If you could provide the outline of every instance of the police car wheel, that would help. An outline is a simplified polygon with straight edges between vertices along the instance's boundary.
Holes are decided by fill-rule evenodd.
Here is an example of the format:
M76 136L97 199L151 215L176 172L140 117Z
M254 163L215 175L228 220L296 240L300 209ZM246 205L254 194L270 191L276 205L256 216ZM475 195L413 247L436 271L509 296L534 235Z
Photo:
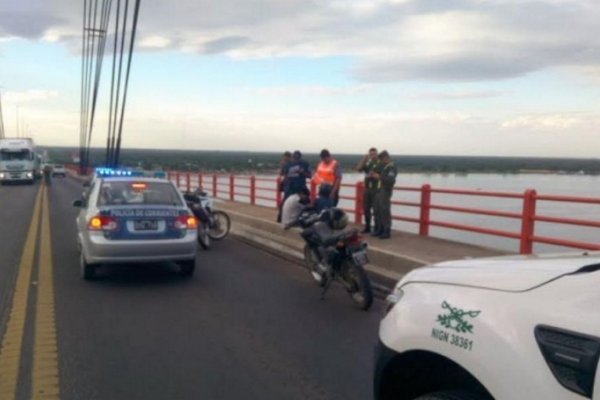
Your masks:
M97 265L88 263L87 262L82 252L80 256L80 264L81 272L83 279L87 280L91 280L95 278L96 277L96 273Z
M181 275L188 277L190 277L194 274L196 261L195 259L193 260L189 260L180 262L179 265Z
M444 391L440 392L437 392L418 397L418 398L414 400L487 400L488 398L472 392L468 391Z

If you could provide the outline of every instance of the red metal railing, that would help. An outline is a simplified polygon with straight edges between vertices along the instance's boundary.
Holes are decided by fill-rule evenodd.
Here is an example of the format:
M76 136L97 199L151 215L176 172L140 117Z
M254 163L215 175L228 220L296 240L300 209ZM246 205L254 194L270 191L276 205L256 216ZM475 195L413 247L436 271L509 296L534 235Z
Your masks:
M521 254L532 254L534 243L539 243L588 250L600 250L600 243L586 242L539 235L535 232L536 222L540 222L585 227L600 228L600 220L589 220L541 215L536 212L538 202L558 202L576 204L587 204L600 205L600 198L565 196L539 195L535 190L528 189L522 193L434 188L427 184L418 187L408 186L398 186L394 188L395 192L415 193L419 195L419 201L392 201L392 205L417 208L419 212L417 217L402 215L393 215L394 220L418 224L418 233L423 236L429 236L431 226L515 239L519 241L519 250ZM169 172L169 178L180 188L190 190L195 186L202 186L215 197L236 201L242 201L255 205L257 201L270 202L273 208L282 203L283 196L279 188L282 181L278 178L270 178L251 176L221 175L215 174L209 175L197 174L196 182L192 182L193 173ZM480 208L462 207L433 203L431 198L435 195L468 196L519 200L522 204L522 212L509 212ZM432 210L509 219L520 221L520 231L512 231L432 219L431 214ZM353 195L341 195L340 199L353 202L355 207L343 209L347 212L353 214L355 223L361 223L364 215L363 206L364 184L359 182L355 184L342 184L342 189L352 189ZM315 198L317 189L313 182L311 188L311 196Z

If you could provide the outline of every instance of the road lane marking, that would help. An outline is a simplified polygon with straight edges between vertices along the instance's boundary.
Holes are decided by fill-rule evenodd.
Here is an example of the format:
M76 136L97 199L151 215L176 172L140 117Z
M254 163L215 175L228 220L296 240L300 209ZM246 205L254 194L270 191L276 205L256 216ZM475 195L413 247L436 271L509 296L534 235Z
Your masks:
M42 205L41 236L40 242L36 316L34 334L32 383L32 399L59 400L59 381L58 354L55 315L52 250L48 194L45 187Z
M40 215L42 195L42 189L38 189L37 195L31 221L27 235L21 258L7 326L0 349L0 399L10 400L16 397L24 332L27 310L27 306L36 246Z

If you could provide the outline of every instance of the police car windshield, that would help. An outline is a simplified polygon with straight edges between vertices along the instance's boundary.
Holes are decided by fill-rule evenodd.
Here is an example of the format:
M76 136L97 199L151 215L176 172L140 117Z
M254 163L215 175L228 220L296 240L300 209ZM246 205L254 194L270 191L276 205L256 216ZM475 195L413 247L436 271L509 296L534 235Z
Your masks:
M101 186L98 201L98 206L125 205L157 205L182 206L181 200L178 194L172 185L166 182L152 182L144 181L140 182L132 181L116 181L104 180Z

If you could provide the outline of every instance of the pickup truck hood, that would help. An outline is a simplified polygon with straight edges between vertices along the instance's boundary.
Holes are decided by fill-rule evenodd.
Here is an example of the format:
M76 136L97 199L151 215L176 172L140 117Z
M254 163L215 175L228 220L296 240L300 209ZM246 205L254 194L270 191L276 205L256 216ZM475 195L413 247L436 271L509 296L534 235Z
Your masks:
M415 282L432 283L475 287L496 290L515 292L526 291L542 285L566 275L582 272L590 272L595 270L594 265L600 265L600 252L590 252L588 253L578 253L524 256L514 256L459 260L439 263L412 271L402 280L401 285Z

